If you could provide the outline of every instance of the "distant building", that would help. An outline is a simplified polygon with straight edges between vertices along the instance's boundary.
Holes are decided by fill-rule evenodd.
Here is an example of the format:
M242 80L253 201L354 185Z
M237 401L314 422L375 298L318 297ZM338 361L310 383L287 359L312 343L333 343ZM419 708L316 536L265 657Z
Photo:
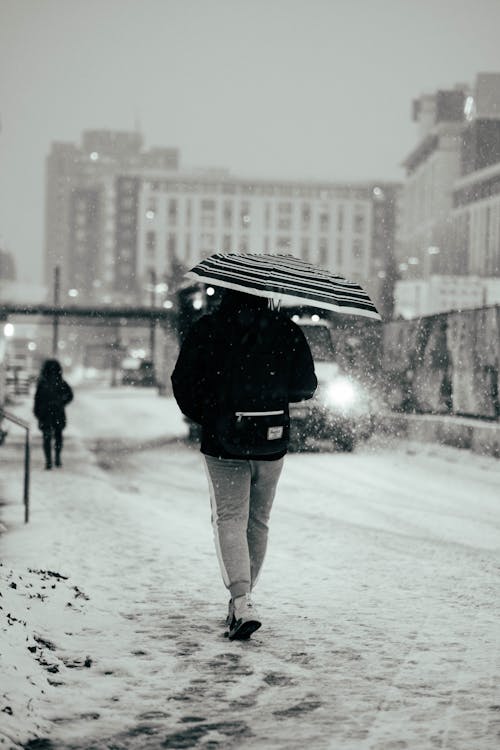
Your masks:
M420 97L414 104L414 117L419 129L419 142L404 162L407 173L403 189L401 228L398 256L399 267L403 279L426 279L434 274L500 277L500 73L479 73L472 90L461 84L454 89Z
M453 208L451 212L451 230L456 255L461 272L467 274L476 274L483 276L500 277L500 162L466 175L455 182L453 196Z
M444 312L476 308L500 303L500 278L485 278L477 276L456 276L434 275L428 279L397 281L395 288L395 302L394 317L402 317L407 319Z
M33 283L18 281L5 280L0 277L0 303L25 304L34 304L47 302L47 288L41 285Z
M128 303L150 302L152 279L159 283L215 251L289 252L361 282L384 310L388 263L393 265L400 184L367 182L358 184L248 179L233 176L224 170L180 170L178 149L157 147L144 151L141 134L109 131L85 131L80 145L55 143L47 160L46 283L51 288L55 266L61 267L61 300Z
M136 294L134 269L136 264L135 249L129 238L135 227L121 224L122 218L117 216L117 199L123 207L123 174L132 175L138 180L144 172L152 168L168 171L178 169L178 150L171 148L153 148L148 151L143 150L142 136L136 132L95 130L83 132L82 145L70 143L54 143L46 164L46 199L45 282L52 287L54 268L59 265L61 272L61 299L66 299L68 293L82 301L103 300L127 301Z
M157 278L168 277L177 264L191 266L214 251L269 253L289 253L362 283L379 303L388 258L393 254L396 225L396 205L399 186L394 183L364 183L356 184L246 179L219 173L186 173L182 172L165 177L151 175L142 185L139 197L138 236L138 276L143 279L143 287L152 274Z
M461 175L462 145L462 136L465 126L464 108L468 92L463 86L452 90L439 91L432 95L425 95L413 103L413 115L419 130L420 139L414 150L405 158L406 178L403 188L402 213L400 228L399 259L401 272L408 278L427 278L431 273L452 272L449 267L453 253L449 231L449 217L452 207L453 182Z
M0 303L23 304L27 302L32 303L44 302L46 299L46 289L42 285L17 280L16 275L15 262L11 253L5 250L0 249Z
M8 281L14 281L16 277L16 272L15 261L13 255L9 252L0 248L0 284L3 280Z

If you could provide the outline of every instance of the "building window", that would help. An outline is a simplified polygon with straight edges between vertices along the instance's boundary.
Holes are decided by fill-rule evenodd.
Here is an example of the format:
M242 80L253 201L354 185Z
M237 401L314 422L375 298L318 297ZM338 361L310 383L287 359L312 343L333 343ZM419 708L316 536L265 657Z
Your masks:
M146 250L149 257L154 256L156 248L156 233L152 231L148 231L146 234Z
M264 217L265 227L268 231L270 229L271 225L271 205L268 201L265 205L265 213Z
M242 236L240 239L240 252L249 252L249 238L246 236Z
M277 225L279 230L285 230L289 231L292 227L292 213L293 207L291 202L280 202L278 205L278 220Z
M344 227L344 211L343 206L339 206L337 212L337 228L338 232L342 232Z
M291 246L291 237L282 236L277 238L277 246L278 252L290 252Z
M168 206L168 221L170 225L175 226L177 222L177 199L170 199Z
M328 243L326 238L322 237L319 240L319 264L326 267L328 260Z
M366 218L364 213L356 212L353 218L353 232L356 234L362 234L365 232L366 222Z
M228 228L232 227L233 217L233 206L229 201L225 201L223 209L223 215L224 227Z
M201 252L205 257L215 251L215 237L212 233L202 232L200 236L201 248Z
M192 204L190 199L189 198L186 202L185 210L186 212L186 224L189 225L191 224L192 214Z
M134 197L130 196L121 196L119 203L120 210L121 209L126 210L130 210L134 208Z
M248 202L242 202L240 210L240 225L242 229L248 230L250 227L250 206Z
M232 247L232 239L231 235L227 234L226 233L223 237L223 251L226 252L231 252L233 248Z
M191 256L191 236L190 234L186 234L185 239L185 257L186 261L189 261Z
M341 238L337 238L337 263L340 269L341 266L342 268L343 262L343 242Z
M173 233L168 234L167 251L167 258L171 261L176 257L177 251L177 236Z
M327 212L322 211L319 216L319 223L320 231L323 232L328 232L329 228L329 216Z
M352 248L353 258L357 260L361 260L363 256L363 244L361 240L359 239L354 239L352 244Z
M201 202L201 227L204 229L213 229L216 224L216 220L215 211L216 205L214 200L204 199Z
M132 215L128 213L119 215L118 223L121 227L126 226L131 226L135 223L135 219Z
M135 187L135 181L132 179L122 179L121 184L121 189L123 193L126 192L132 192L133 194Z
M310 242L309 238L305 237L303 237L301 241L301 256L303 260L308 261L309 261L310 255Z
M311 208L309 203L303 203L301 210L301 215L302 229L306 229L310 226L311 218Z
M290 231L292 227L291 217L278 216L278 223L277 228L280 230Z

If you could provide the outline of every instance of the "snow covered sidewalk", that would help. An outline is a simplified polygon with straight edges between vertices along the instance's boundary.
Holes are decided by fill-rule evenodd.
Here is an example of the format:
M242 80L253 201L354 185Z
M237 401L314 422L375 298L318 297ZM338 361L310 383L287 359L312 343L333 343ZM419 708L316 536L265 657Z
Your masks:
M0 597L1 648L0 747L45 750L93 749L226 748L376 750L447 748L455 750L494 750L500 733L499 632L500 462L440 447L370 445L354 454L289 455L273 513L269 554L257 595L265 626L247 643L228 643L222 636L226 602L213 549L206 484L198 452L175 439L186 431L174 404L149 392L80 392L71 407L62 471L43 472L41 449L35 437L31 522L24 527L20 500L1 509L9 530L1 536ZM3 495L20 494L13 443L1 449Z

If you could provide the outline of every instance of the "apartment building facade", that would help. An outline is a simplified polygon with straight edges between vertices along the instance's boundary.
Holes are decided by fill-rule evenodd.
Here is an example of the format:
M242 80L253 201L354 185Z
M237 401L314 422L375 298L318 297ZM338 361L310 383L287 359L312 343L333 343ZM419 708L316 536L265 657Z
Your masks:
M460 261L460 266L467 274L478 274L482 276L500 277L500 160L497 164L467 175L456 181L453 196L452 224L456 251Z
M496 280L500 278L500 73L479 73L473 87L459 86L450 91L441 91L422 97L414 103L414 117L419 128L420 141L405 161L407 174L403 189L401 227L398 257L401 279L396 286L396 310L418 309L421 314L473 306L472 301L494 304L500 302Z
M207 255L219 251L290 253L362 283L381 306L388 259L393 258L397 221L397 204L400 188L399 183L337 183L244 179L223 170L181 170L178 149L155 148L144 152L141 134L109 131L85 131L80 145L55 143L47 161L46 282L50 288L54 267L60 267L61 299L83 302L145 303L151 300L151 281L166 282L181 268L188 268Z
M454 182L461 175L462 137L464 129L464 108L468 92L463 86L454 90L440 91L433 95L424 95L413 103L413 117L418 126L419 142L405 160L406 178L403 189L401 226L398 258L401 269L407 278L427 278L434 273L453 273L454 251L451 236L449 219L453 203L452 195Z
M168 277L176 263L189 267L213 252L289 253L368 286L376 298L384 278L387 255L393 252L398 184L368 183L355 185L243 179L220 173L180 173L164 178L152 175L143 182L139 203L138 234L138 276L145 279L152 275Z
M117 208L127 206L131 216L134 208L127 205L137 199L140 174L152 168L161 169L167 173L178 168L178 150L170 148L155 148L145 151L141 134L134 132L95 130L83 132L81 145L70 143L54 143L46 162L45 282L50 289L53 283L54 268L59 267L62 300L66 299L68 295L83 302L102 301L127 301L137 293L135 280L136 258L135 227L123 224L123 216L118 218ZM130 196L128 183L121 176L128 173L135 175L135 188Z

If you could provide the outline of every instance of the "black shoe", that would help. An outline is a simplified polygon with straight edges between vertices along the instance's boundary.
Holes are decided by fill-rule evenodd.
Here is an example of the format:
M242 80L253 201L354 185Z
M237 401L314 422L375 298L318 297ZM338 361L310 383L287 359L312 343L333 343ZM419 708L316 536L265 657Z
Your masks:
M233 619L228 634L229 640L245 640L249 639L253 632L260 628L262 624L248 594L234 599L234 610Z
M62 463L60 458L58 457L56 457L55 462L55 466L58 467L62 467Z
M232 597L229 601L228 606L228 611L227 616L225 621L225 625L229 631L232 627L234 623L234 605Z
M46 463L45 468L47 470L51 470L52 468L52 464L50 463Z

